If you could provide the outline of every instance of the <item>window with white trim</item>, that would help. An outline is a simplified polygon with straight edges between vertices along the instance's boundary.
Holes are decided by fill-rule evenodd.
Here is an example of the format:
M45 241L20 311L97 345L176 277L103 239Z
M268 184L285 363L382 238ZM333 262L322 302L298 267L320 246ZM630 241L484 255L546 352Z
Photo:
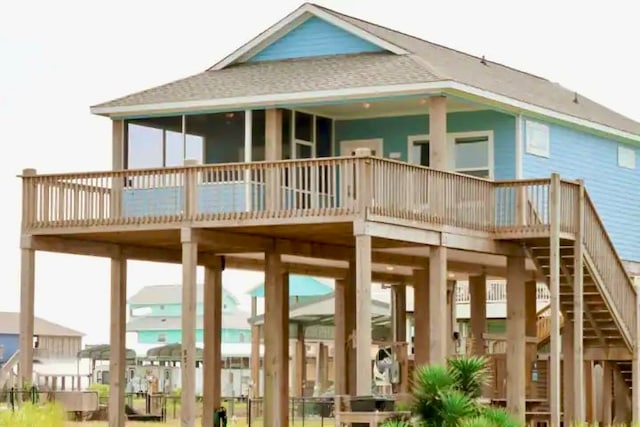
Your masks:
M623 145L618 145L618 166L623 168L632 169L636 169L636 152L632 147L628 147Z
M490 132L470 132L468 133L456 133L448 134L448 148L449 154L452 158L450 162L454 171L472 176L484 178L492 178L493 174L492 150L492 138ZM410 163L430 167L429 139L428 136L409 136L409 142L408 159Z

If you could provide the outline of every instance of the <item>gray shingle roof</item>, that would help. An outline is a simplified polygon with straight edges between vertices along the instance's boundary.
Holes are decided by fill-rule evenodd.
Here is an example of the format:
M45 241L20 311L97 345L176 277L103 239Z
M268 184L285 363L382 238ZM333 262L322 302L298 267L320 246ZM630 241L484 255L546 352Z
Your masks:
M378 86L436 81L437 77L426 71L423 66L410 56L399 56L388 53L375 53L288 60L248 63L233 65L218 71L209 70L193 76L95 106L102 107L124 106L250 96L362 87Z
M134 332L142 330L182 330L181 317L139 316L141 317L132 317L126 325L126 330L130 332ZM222 327L225 329L241 329L246 330L251 329L248 320L251 314L244 312L231 313L222 313ZM203 316L197 316L196 321L196 329L203 329Z
M42 336L57 336L80 337L84 336L84 333L71 329L49 321L36 317L34 318L34 334ZM20 314L17 312L0 312L0 334L19 334L20 326Z
M551 110L634 134L640 135L640 123L613 111L581 95L578 103L573 102L574 92L548 80L488 60L483 64L481 58L451 49L325 8L313 5L317 8L356 27L407 51L409 55L398 55L387 53L350 55L291 60L236 64L217 71L209 70L184 79L97 105L96 108L129 106L250 96L365 87L370 87L442 81L453 81Z
M152 285L146 286L133 295L128 301L129 304L139 305L150 304L179 304L182 299L182 285ZM203 283L198 283L196 292L197 298L197 302L204 302ZM237 305L238 301L236 297L227 291L223 289L223 298L227 297L232 299Z

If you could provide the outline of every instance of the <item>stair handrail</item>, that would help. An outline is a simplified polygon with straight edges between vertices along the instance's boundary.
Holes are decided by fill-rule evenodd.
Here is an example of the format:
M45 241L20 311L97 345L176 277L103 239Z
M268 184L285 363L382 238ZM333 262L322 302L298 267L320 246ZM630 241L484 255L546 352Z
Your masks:
M612 304L618 316L617 322L623 322L622 327L627 336L630 346L637 339L635 327L636 321L636 291L633 280L629 275L601 219L589 194L585 190L584 201L584 234L582 239L585 252L591 260L604 288L609 292L605 301ZM627 285L619 285L622 280ZM603 261L604 256L609 259Z
M14 366L18 363L19 357L19 350L16 350L12 355L0 368L0 388L2 388L7 380L10 376L11 371L12 371Z

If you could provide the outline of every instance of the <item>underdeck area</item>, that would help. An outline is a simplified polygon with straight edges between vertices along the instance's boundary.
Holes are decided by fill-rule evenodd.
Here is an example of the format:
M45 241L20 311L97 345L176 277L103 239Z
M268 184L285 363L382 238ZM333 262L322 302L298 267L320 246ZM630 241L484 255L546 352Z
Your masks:
M523 421L533 412L546 414L551 423L586 419L590 377L585 363L600 361L622 376L637 369L638 303L635 289L582 183L553 177L520 181L491 181L360 154L352 157L223 165L186 166L182 168L81 174L41 175L25 170L22 251L20 376L27 381L32 375L33 297L35 290L35 250L111 258L111 383L110 426L123 426L125 347L126 267L128 259L182 264L183 274L182 319L182 425L195 425L195 385L196 267L205 267L204 360L204 420L211 420L221 398L219 385L222 271L227 268L265 271L265 311L263 319L265 426L287 426L289 413L289 340L288 274L302 274L335 279L335 371L348 373L335 379L335 397L371 395L372 385L371 358L372 334L372 282L388 284L397 289L413 285L415 334L413 366L445 362L452 355L451 296L457 280L468 280L471 285L471 331L476 343L473 354L486 354L486 280L501 278L507 281L507 326L504 355L490 359L496 381L488 396ZM536 283L548 285L551 303L542 322L536 310ZM409 358L397 344L406 341L406 331L397 330L392 343L403 363L403 378L409 378ZM532 371L544 367L544 389L531 383ZM548 357L539 358L540 345L548 345ZM291 187L293 175L307 177ZM402 303L397 304L394 315L403 316ZM633 413L639 412L638 399L632 399ZM603 399L614 399L606 390ZM408 383L399 392L409 392Z

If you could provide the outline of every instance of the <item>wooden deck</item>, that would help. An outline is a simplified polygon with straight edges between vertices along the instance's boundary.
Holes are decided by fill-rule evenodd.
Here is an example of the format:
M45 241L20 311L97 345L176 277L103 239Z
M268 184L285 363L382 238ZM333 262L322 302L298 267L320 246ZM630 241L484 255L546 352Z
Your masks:
M197 263L211 266L223 259L225 267L266 270L270 261L268 254L276 254L286 272L346 279L361 252L366 248L365 271L373 280L388 283L413 283L415 270L429 265L433 252L445 262L438 267L453 280L481 273L493 277L509 277L507 258L527 259L523 271L548 284L552 294L548 326L552 354L559 354L559 333L562 318L582 325L575 337L586 347L600 348L606 360L619 360L626 373L630 353L637 352L637 292L581 182L561 180L556 174L550 178L495 182L374 157L359 156L304 160L187 166L178 168L39 175L28 169L23 174L22 248L128 259L184 263L185 242L195 245ZM559 413L560 362L552 357L549 367L550 375L549 396L552 412ZM447 248L444 258L439 248Z

